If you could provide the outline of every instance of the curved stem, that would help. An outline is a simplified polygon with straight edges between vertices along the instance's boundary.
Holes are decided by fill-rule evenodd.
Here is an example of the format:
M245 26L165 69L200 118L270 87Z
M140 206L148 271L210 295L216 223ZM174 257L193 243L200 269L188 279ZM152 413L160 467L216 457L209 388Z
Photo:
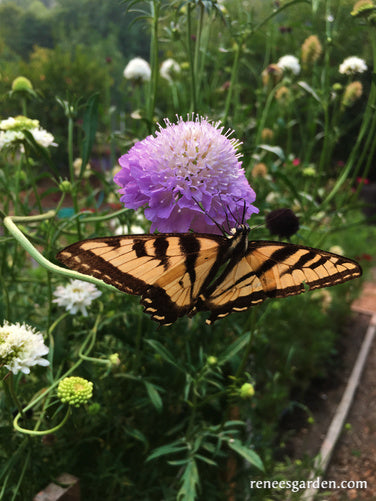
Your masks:
M31 430L23 428L22 427L18 425L18 421L21 416L21 413L18 413L15 418L13 422L13 425L16 430L24 434L26 434L34 436L38 436L55 433L57 431L65 424L71 412L71 407L69 406L66 414L62 421L56 426L50 429L41 431L39 430Z
M104 287L114 292L118 292L118 289L100 280L90 276L82 274L78 272L57 266L45 258L31 243L18 228L13 221L33 221L45 219L55 216L55 211L49 211L48 213L37 216L23 217L16 217L6 216L3 221L4 225L12 235L29 254L43 267L50 271L73 279L77 279L89 282L101 287Z

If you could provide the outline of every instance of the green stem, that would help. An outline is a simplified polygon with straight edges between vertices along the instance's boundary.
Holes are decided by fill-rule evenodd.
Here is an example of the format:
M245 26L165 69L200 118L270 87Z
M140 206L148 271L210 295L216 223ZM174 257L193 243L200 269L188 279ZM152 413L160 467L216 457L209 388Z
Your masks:
M57 431L65 424L69 417L71 412L71 408L69 405L65 416L61 422L56 426L50 429L42 431L38 430L31 430L23 428L22 427L18 425L18 421L22 414L18 413L13 422L13 427L18 431L24 434L26 434L34 436L38 436L55 433Z
M190 72L191 82L191 94L190 111L194 113L197 111L196 81L194 63L193 51L192 46L192 17L191 15L192 11L192 7L190 2L188 2L187 7L187 37L188 55Z
M231 73L230 84L226 98L225 107L223 118L223 122L226 124L228 117L233 96L234 90L236 85L238 74L241 49L242 41L240 44L236 43L234 48L235 52L233 62Z
M159 74L158 59L158 36L159 20L160 0L154 0L150 3L151 7L151 15L153 24L152 27L150 51L151 77L149 88L147 117L148 121L149 132L152 132L152 126L153 122L157 91Z
M31 171L30 165L29 158L26 152L25 151L26 168L28 177L30 181L34 194L38 207L39 212L42 213L42 210L43 211L41 202L37 187L35 182L35 178Z
M12 235L19 243L38 263L49 271L55 273L74 279L77 279L89 282L101 287L104 287L114 292L118 292L118 289L94 277L82 274L78 272L57 266L45 258L31 243L18 228L13 221L26 222L47 219L55 216L55 211L50 211L45 214L27 217L6 216L3 221L4 225Z
M31 450L30 447L27 453L21 473L19 476L18 481L13 493L12 500L10 501L14 501L17 498L20 487L24 478L27 467L29 465L31 454Z

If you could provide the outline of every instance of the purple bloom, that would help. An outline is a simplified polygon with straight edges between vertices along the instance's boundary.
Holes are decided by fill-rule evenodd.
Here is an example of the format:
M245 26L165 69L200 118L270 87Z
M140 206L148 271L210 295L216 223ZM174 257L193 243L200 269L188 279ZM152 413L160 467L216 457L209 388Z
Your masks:
M160 126L155 136L149 136L136 144L118 160L122 169L114 176L114 181L120 186L121 200L126 207L134 209L145 207L145 217L152 222L151 231L168 232L185 232L190 229L197 232L206 232L216 233L220 232L211 218L227 230L242 222L243 211L245 220L259 210L251 204L255 201L255 193L249 185L239 159L241 155L237 151L240 142L229 137L233 131L224 132L220 122L212 123L201 117L186 121L179 117L176 124L165 119L166 128ZM201 203L203 211L197 202Z

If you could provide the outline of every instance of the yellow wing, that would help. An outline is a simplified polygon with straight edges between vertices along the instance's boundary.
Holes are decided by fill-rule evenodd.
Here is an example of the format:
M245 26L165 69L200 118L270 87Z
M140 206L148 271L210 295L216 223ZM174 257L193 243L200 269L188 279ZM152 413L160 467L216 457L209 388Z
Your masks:
M162 324L170 324L178 318L190 312L204 283L220 265L221 249L229 246L228 239L216 235L212 235L187 233L187 234L132 235L88 239L70 245L57 255L58 260L73 270L96 277L126 293L141 296L145 310L155 320Z
M228 315L233 311L242 311L271 297L282 297L299 294L305 292L306 288L311 289L332 286L360 276L362 271L358 263L350 259L328 252L308 247L279 242L257 241L248 243L248 249L244 257L233 266L229 266L224 271L200 296L196 311L205 310L212 311L207 323L212 323L217 319Z

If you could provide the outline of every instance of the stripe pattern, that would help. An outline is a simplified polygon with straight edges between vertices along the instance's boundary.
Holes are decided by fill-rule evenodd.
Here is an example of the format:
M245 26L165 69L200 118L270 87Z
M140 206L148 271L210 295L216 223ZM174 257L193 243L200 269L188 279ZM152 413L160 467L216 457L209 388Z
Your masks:
M97 277L126 293L140 296L144 311L162 325L169 325L183 315L193 316L200 311L211 311L208 324L235 311L242 311L269 298L297 295L310 289L332 286L360 276L362 272L360 267L355 261L324 251L303 246L271 241L248 241L249 228L241 225L230 238L218 235L185 233L181 234L131 235L90 239L73 244L60 252L57 257L62 263L74 270Z

